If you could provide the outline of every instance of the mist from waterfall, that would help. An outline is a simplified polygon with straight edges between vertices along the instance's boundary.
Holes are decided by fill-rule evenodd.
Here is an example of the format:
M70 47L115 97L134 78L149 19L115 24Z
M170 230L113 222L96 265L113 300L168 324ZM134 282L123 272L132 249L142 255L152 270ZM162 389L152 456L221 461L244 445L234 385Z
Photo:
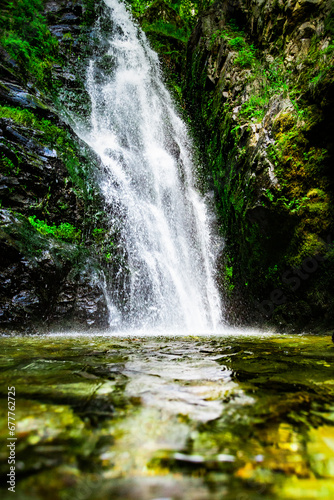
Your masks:
M121 316L121 326L128 328L169 328L183 330L215 330L221 322L221 305L214 274L214 238L211 233L208 209L203 199L194 186L192 146L186 126L178 114L170 94L163 82L157 54L151 49L145 35L134 22L125 5L117 0L104 0L110 11L109 43L103 55L109 69L105 70L92 58L87 73L87 89L91 99L92 109L90 126L79 130L80 135L98 154L104 164L101 187L110 216L110 225L118 224L121 244L125 248L129 276L125 291L115 287L109 292L111 316ZM119 306L125 295L125 305Z

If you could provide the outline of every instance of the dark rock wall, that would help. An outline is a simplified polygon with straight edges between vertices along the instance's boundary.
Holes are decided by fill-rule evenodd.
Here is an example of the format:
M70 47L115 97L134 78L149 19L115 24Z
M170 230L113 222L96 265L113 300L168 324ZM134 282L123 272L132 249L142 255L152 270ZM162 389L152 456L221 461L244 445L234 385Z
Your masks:
M90 113L90 102L84 84L87 61L94 51L94 30L92 26L99 10L99 1L92 8L91 2L46 1L44 14L51 33L58 41L57 63L52 66L51 80L47 86L42 85L1 47L0 52L0 191L1 206L0 215L0 281L0 329L31 331L38 329L78 327L108 327L108 312L103 280L109 281L112 265L108 248L110 231L104 211L104 203L99 191L97 177L100 171L99 161L88 147L80 141L64 118L63 103L84 120Z
M220 280L227 305L228 317L235 322L269 322L284 326L310 327L321 322L332 325L334 290L332 276L334 260L331 245L333 238L333 55L333 5L331 1L313 0L268 1L254 0L227 0L215 4L201 16L188 44L185 93L205 158L207 180L214 187L222 231L227 243L220 264Z

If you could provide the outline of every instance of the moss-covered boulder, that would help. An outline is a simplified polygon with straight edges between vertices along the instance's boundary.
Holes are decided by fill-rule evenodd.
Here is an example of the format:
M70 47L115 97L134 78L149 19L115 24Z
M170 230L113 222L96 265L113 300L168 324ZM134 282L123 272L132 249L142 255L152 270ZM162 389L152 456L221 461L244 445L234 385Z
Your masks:
M2 328L23 331L46 331L50 328L79 328L108 326L108 314L106 302L99 278L100 267L98 260L93 258L88 249L67 238L61 239L42 234L34 228L24 216L14 215L10 211L0 209L0 249L1 253L0 276L2 285L0 295L0 320Z

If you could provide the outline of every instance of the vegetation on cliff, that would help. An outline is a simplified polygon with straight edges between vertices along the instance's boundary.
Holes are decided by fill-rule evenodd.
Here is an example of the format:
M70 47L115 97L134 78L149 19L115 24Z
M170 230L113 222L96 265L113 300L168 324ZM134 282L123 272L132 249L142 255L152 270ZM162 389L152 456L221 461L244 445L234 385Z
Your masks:
M185 72L187 43L199 17L204 10L214 1L212 0L153 0L129 0L128 3L135 19L139 22L141 27L147 35L152 46L157 52L161 58L162 64L162 68L166 75L166 83L175 94L177 99L183 101L182 90L182 86Z
M61 116L62 104L66 99L72 101L72 109L84 116L89 113L89 102L82 78L86 59L93 49L77 42L87 40L100 3L87 0L73 4L61 0L55 3L38 0L15 0L5 2L0 21L0 128L1 216L0 243L2 258L0 273L3 285L0 300L0 320L3 327L28 329L38 325L42 328L53 323L107 326L108 319L107 308L101 284L101 272L105 272L106 280L110 279L110 271L119 261L114 240L102 209L103 203L96 178L99 171L99 160L77 136Z
M333 178L331 170L333 143L331 131L333 127L333 12L330 1L268 2L209 2L205 6L188 2L175 3L158 0L150 4L140 1L132 3L134 11L168 70L168 79L172 81L184 108L186 102L203 156L204 171L201 181L214 188L221 230L226 242L224 253L220 260L220 281L227 305L227 314L232 321L269 321L286 326L305 326L322 319L329 324L332 320L334 292L331 277L333 269ZM172 49L165 42L172 37L183 42ZM184 31L181 38L180 25Z
M52 67L57 61L59 56L57 39L53 37L48 28L45 17L43 16L44 0L5 0L2 8L0 20L0 44L16 62L18 64L20 73L28 80L32 79L42 86L48 88L50 87L52 79Z
M333 61L334 53L331 3L306 1L287 4L270 1L267 6L251 6L248 1L238 5L227 2L216 3L202 16L189 41L185 95L202 139L202 148L205 153L207 177L213 181L223 234L227 241L221 264L221 272L230 317L237 318L245 310L243 319L275 320L278 324L306 326L314 319L332 321L334 291L332 282L333 254L331 247L333 228L333 179L331 170L333 113Z

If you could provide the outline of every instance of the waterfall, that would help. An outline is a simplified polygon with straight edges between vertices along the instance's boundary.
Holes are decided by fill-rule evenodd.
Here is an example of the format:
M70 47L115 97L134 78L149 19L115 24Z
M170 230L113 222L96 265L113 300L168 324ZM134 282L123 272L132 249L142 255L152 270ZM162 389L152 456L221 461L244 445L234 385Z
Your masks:
M104 53L90 62L87 74L87 87L92 103L91 123L79 134L98 154L104 166L101 178L101 188L109 211L112 225L117 220L120 225L120 238L126 253L129 276L127 290L112 290L110 300L113 308L118 307L117 295L126 295L126 304L121 311L122 326L140 328L162 327L190 330L215 329L221 321L221 306L214 276L214 240L210 230L208 208L194 185L191 142L185 125L177 112L172 99L162 80L157 54L150 47L144 34L133 21L124 4L116 0L105 0L111 20L102 19L105 26L108 22L108 45L101 48Z

